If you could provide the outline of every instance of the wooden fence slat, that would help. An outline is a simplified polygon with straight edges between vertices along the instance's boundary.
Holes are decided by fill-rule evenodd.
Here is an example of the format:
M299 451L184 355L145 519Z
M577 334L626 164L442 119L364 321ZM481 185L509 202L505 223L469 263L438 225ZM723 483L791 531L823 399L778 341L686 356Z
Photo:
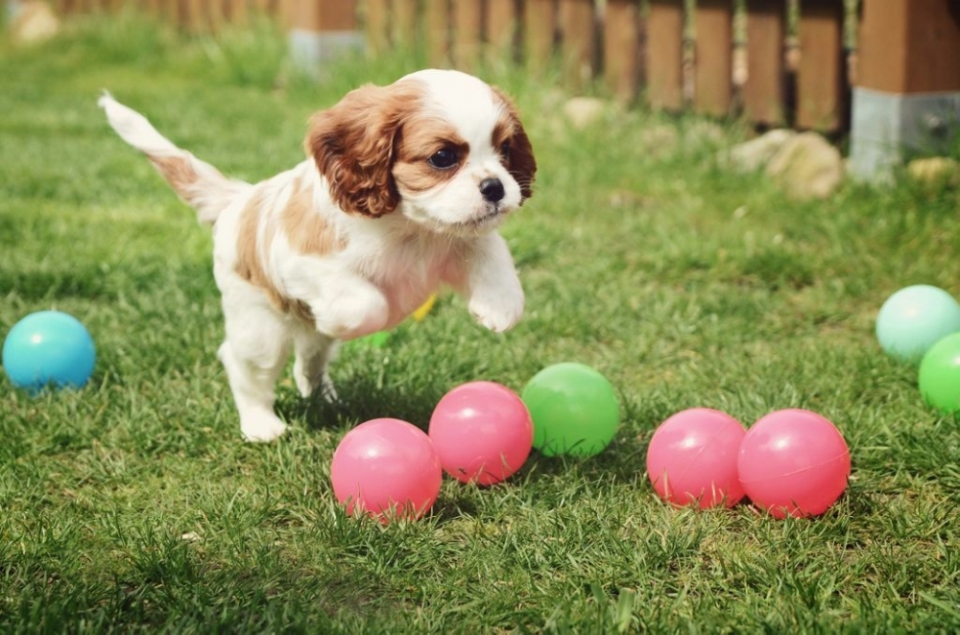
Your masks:
M640 82L641 60L641 39L639 5L637 0L607 0L603 23L603 62L604 80L618 100L629 103L636 98Z
M475 69L479 58L482 41L483 14L484 4L481 0L453 0L453 28L452 49L451 53L455 67L465 70Z
M389 29L391 4L390 0L366 0L363 5L364 13L364 31L368 55L374 56L382 54L390 49L390 36Z
M306 31L352 31L356 26L354 0L314 0L302 1L291 1L285 9L289 26Z
M579 89L594 76L595 26L595 9L593 0L559 0L558 25L561 38L561 61L564 80L574 90Z
M800 64L797 76L797 104L796 125L801 128L810 128L825 131L836 131L844 125L848 98L843 48L844 0L804 0L801 5L799 22Z
M553 48L556 29L556 2L552 0L525 0L523 20L522 20L525 60L528 68L534 72L541 72L549 65L553 55Z
M743 104L745 115L751 120L759 123L776 126L783 125L785 121L785 84L786 70L784 61L787 18L785 0L746 0L747 78L743 88Z
M647 84L647 98L650 106L655 109L680 110L683 106L683 52L684 0L650 0L647 22L647 49L645 53Z
M187 0L182 4L180 20L181 25L193 32L200 32L203 28L203 0Z
M450 0L424 0L424 21L427 43L427 51L430 64L436 67L448 66L450 62Z
M492 60L515 60L517 56L519 27L518 4L516 0L486 0L486 30L485 37L488 57Z
M225 4L224 11L226 18L232 24L239 27L245 27L248 23L246 0L227 0Z
M406 48L414 48L420 44L420 16L421 4L420 0L393 0L391 17L392 21L391 40L395 46Z
M698 0L694 14L695 26L694 106L697 111L714 116L722 117L730 113L732 98L733 11L732 0Z

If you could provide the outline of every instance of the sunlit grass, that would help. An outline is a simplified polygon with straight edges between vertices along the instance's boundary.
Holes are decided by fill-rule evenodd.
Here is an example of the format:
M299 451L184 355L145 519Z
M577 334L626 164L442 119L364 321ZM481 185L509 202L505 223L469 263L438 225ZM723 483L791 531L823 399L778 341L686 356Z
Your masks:
M739 125L704 135L702 121L617 111L584 131L564 125L553 84L495 67L484 76L514 92L539 156L536 196L505 227L527 294L527 316L513 332L498 337L473 324L461 300L446 294L424 322L402 324L384 348L347 347L332 371L343 401L337 406L304 402L286 380L277 406L293 430L271 446L244 444L216 352L223 330L210 266L210 236L145 162L111 133L95 103L102 88L143 111L172 139L232 175L255 181L297 163L307 116L362 82L389 82L418 65L416 54L338 64L319 82L309 82L287 63L282 36L267 29L193 41L127 15L121 22L86 22L47 46L0 53L0 332L31 311L58 307L82 319L97 341L99 360L93 380L84 390L29 397L3 381L0 413L0 629L13 632L109 631L480 632L497 631L951 632L960 627L960 552L956 511L960 502L960 426L923 406L913 370L886 359L872 339L873 316L884 299L899 287L922 282L957 291L960 277L960 197L955 189L905 185L881 191L850 184L827 202L792 202L760 175L734 175L715 160L719 149L743 136ZM447 480L432 514L420 522L381 526L347 519L334 502L327 474L333 450L345 431L363 419L392 415L424 426L438 398L458 383L482 378L519 389L541 366L575 360L603 371L621 394L622 428L607 452L587 461L533 457L509 483L483 490ZM659 421L692 405L720 408L748 424L774 409L804 406L835 421L851 445L854 469L847 495L821 519L776 521L747 507L701 513L670 508L657 500L643 473L646 444ZM674 143L650 130L673 129Z

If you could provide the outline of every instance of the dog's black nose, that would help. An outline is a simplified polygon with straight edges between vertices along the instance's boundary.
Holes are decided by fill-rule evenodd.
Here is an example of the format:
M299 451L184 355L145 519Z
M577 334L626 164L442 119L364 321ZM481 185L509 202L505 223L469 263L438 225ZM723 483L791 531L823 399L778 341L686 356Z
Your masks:
M487 178L480 182L479 189L481 194L486 201L494 203L499 202L505 195L504 187L501 181L497 178Z

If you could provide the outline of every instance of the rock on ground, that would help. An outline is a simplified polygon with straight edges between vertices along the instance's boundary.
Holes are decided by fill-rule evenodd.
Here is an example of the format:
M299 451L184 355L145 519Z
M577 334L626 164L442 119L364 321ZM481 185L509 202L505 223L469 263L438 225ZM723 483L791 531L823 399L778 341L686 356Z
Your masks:
M39 42L52 38L60 32L60 22L53 10L47 3L40 0L31 0L23 4L15 15L10 29L12 41L19 44L27 44Z
M766 174L781 184L790 196L798 199L826 198L835 192L842 182L845 172L843 159L839 150L819 134L811 132L805 132L796 135L787 140L772 158L766 167Z
M796 132L789 129L773 129L758 137L736 145L727 152L725 158L733 168L745 172L752 172L764 167L783 146L787 141L796 136Z

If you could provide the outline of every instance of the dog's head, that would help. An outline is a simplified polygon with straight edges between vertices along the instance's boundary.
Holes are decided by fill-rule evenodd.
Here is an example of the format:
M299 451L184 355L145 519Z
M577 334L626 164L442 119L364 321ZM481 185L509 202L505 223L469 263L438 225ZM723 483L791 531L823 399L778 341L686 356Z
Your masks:
M372 217L397 212L437 233L474 234L497 227L508 212L515 210L531 195L536 163L530 143L515 108L505 94L474 77L457 71L427 70L411 74L386 87L365 86L347 94L335 107L314 115L305 145L325 179L335 202L348 213Z

